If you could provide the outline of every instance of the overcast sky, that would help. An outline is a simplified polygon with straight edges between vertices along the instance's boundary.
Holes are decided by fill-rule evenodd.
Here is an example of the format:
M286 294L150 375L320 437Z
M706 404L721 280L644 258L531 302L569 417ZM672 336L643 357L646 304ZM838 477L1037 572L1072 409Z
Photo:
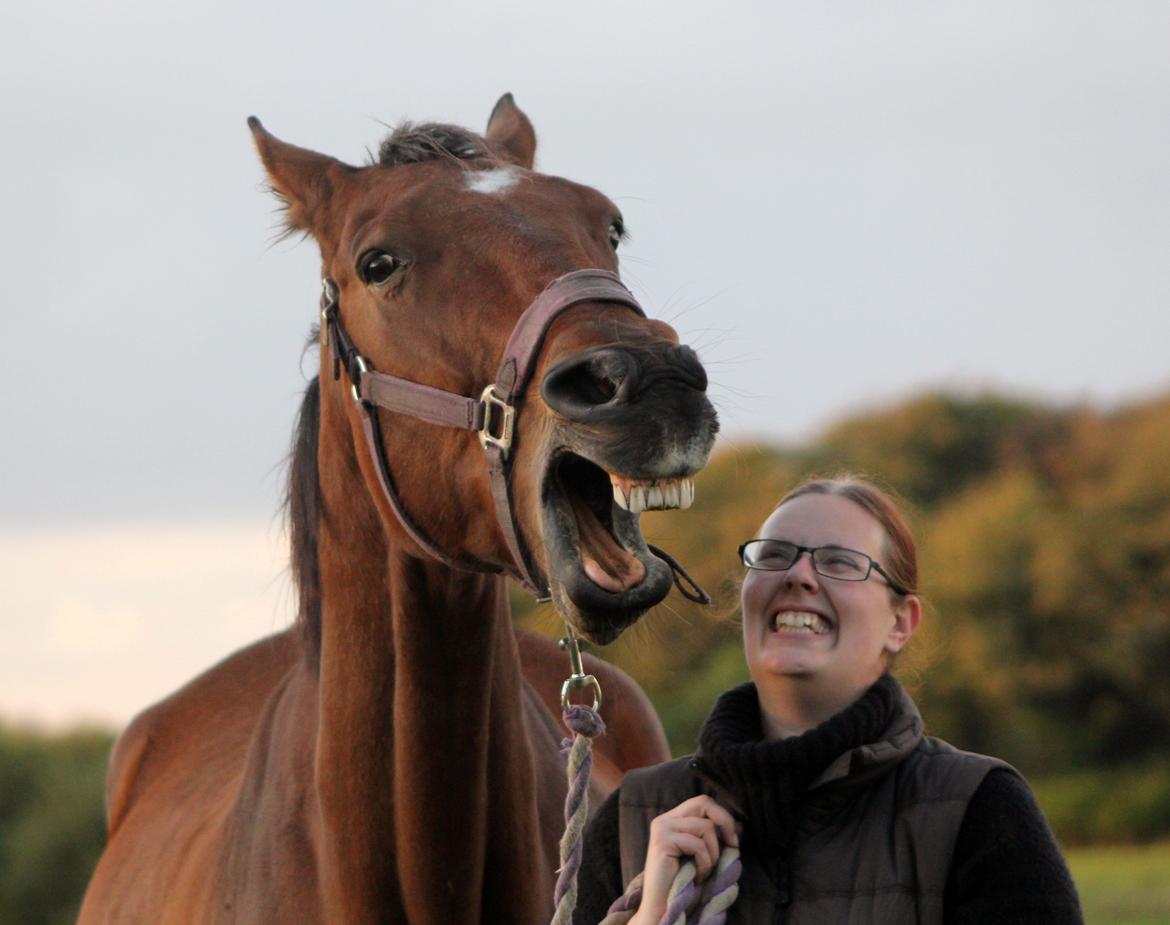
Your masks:
M538 168L597 186L621 206L632 234L622 269L651 314L671 320L708 364L726 433L800 440L845 411L894 400L923 387L1001 388L1054 400L1116 403L1170 388L1170 5L1158 2L776 3L407 4L6 2L0 17L0 189L6 360L0 367L0 549L26 551L1 563L0 708L34 713L62 685L34 685L32 675L70 674L85 691L88 637L77 628L103 624L147 627L161 604L138 587L148 565L77 571L69 559L97 548L123 564L140 550L204 537L206 555L220 557L249 535L255 582L223 578L184 590L183 614L234 613L241 638L282 623L279 534L272 529L292 415L313 360L300 357L317 299L318 254L312 242L270 245L275 220L244 120L254 113L279 137L356 163L401 118L449 120L481 130L498 95L511 90L538 130ZM51 661L62 638L73 638L73 669ZM161 659L159 651L123 646L118 657ZM90 706L92 715L124 717L128 707ZM40 711L64 717L76 704Z

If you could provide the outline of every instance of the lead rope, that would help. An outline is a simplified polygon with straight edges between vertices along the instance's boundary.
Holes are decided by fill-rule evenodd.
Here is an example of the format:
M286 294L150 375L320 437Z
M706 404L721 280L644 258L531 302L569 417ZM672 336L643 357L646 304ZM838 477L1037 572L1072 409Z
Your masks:
M738 897L738 882L742 869L738 848L724 846L713 872L701 889L695 884L697 869L693 861L688 860L681 865L668 893L667 907L658 925L686 925L689 921L699 925L725 925L728 911ZM636 913L642 899L643 873L639 873L631 882L624 893L610 907L606 916L598 925L626 925Z
M562 684L561 695L564 723L575 735L573 740L565 739L562 746L568 751L567 762L568 789L564 811L566 827L560 842L560 866L554 893L555 910L551 925L570 925L577 898L577 876L580 866L583 847L583 835L588 813L588 787L592 766L592 738L605 733L605 725L599 713L602 701L601 686L594 676L585 674L581 657L579 641L571 628L566 624L566 637L560 640L560 647L568 652L571 674ZM587 687L593 689L593 707L571 703L569 698L573 690Z
M560 842L560 866L554 893L555 910L551 925L570 925L577 898L577 877L581 863L584 830L588 812L588 787L592 766L592 738L605 733L605 725L599 712L603 697L596 677L584 673L579 641L570 626L566 625L567 636L560 640L560 647L569 654L571 673L562 686L561 697L564 723L576 736L562 742L567 755L568 790L564 811L566 828ZM738 849L724 845L715 869L701 889L695 883L697 868L692 861L684 861L675 877L668 895L667 908L659 925L724 925L728 910L738 896L738 882L742 869ZM640 904L643 876L640 872L631 882L624 893L611 906L600 925L624 925L632 919ZM594 695L593 707L570 703L570 692L579 688L592 688Z

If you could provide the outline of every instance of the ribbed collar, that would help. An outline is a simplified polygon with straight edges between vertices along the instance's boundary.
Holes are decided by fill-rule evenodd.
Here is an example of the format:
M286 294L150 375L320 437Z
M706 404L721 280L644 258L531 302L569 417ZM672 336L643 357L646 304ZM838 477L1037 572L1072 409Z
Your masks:
M811 784L839 757L854 749L877 741L887 729L903 696L900 686L890 675L884 675L850 706L805 734L775 741L764 741L759 700L755 685L750 682L725 692L717 701L700 734L699 765L727 789L743 815L746 841L754 850L771 857L785 852L790 845L798 806Z

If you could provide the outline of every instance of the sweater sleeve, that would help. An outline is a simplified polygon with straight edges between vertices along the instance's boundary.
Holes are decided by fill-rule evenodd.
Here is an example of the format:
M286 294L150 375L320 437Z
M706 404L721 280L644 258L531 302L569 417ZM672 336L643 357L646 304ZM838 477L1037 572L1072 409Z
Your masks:
M620 786L604 802L586 828L584 836L582 860L578 878L578 897L572 920L573 925L597 925L605 916L610 906L623 892L621 873L619 829Z
M948 925L984 925L989 922L1006 925L1081 925L1083 919L1075 886L1049 826L1025 781L1008 770L998 769L990 772L972 797L959 830L944 899L944 922Z

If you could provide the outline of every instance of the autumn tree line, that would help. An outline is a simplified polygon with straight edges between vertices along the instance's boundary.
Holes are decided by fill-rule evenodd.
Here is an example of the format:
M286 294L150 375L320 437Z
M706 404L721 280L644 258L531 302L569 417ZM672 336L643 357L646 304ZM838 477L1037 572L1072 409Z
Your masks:
M896 670L922 708L929 731L965 749L993 753L1026 773L1064 843L1143 841L1170 836L1170 396L1111 410L1052 406L996 395L930 394L840 421L799 447L743 442L722 447L698 478L697 499L691 511L644 515L647 538L672 551L716 599L710 608L694 606L675 595L601 655L627 669L652 696L676 754L692 750L703 718L719 692L746 679L739 635L737 545L751 536L786 489L809 474L861 473L894 490L908 504L919 545L925 620ZM79 898L103 842L103 773L113 735L95 730L48 736L0 724L0 925L55 925L74 921ZM514 595L517 620L551 633L559 631L555 613Z

